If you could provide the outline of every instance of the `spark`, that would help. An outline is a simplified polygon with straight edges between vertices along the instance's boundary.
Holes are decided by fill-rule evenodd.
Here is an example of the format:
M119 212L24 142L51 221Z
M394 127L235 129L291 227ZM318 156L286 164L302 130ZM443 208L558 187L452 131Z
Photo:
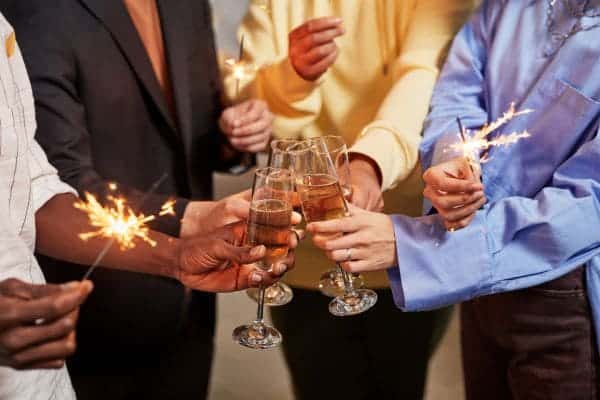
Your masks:
M155 248L156 242L149 237L150 229L147 224L157 218L153 215L147 216L141 213L137 214L127 204L126 199L112 196L107 196L108 205L102 206L95 196L86 192L85 195L85 200L80 200L75 203L74 207L84 212L88 215L90 225L98 229L94 231L87 232L79 234L79 238L84 241L99 237L111 239L118 243L122 251L128 250L134 248L139 240L148 244ZM171 215L175 215L174 208L175 200L168 200L161 208L158 216Z
M135 248L137 238L147 243L152 247L156 246L156 242L149 237L149 230L147 223L155 219L155 216L146 216L143 214L136 215L132 209L127 205L125 198L117 198L113 196L108 196L107 199L110 204L103 207L94 195L85 192L85 201L81 200L75 203L74 207L84 212L88 215L90 225L98 229L94 231L79 234L79 238L85 242L95 237L101 237L113 239L119 244L121 250L125 250Z
M116 183L112 182L108 184L108 186L109 190L114 191L116 191L118 189L118 185Z
M462 153L473 169L480 170L480 164L489 161L489 157L485 156L480 158L481 152L488 150L492 147L506 147L516 143L525 138L528 138L532 135L526 130L498 136L492 139L488 139L490 135L516 117L528 114L535 110L527 109L518 112L515 107L515 103L511 103L509 109L499 118L495 121L485 125L480 129L475 131L471 134L469 130L461 131L459 134L460 142L450 145L450 150Z
M231 58L225 60L225 66L230 72L236 81L236 98L239 98L240 94L240 86L242 81L252 78L257 71L257 67L253 63L247 62L243 60L244 56L244 51L245 37L241 36L240 45L237 59Z
M176 201L174 200L170 200L163 204L160 211L158 215L163 216L167 215L174 216L176 215L174 208Z

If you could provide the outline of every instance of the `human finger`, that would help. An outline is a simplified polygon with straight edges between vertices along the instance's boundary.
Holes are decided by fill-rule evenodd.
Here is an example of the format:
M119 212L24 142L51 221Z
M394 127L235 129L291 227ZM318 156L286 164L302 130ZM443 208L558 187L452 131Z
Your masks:
M451 223L459 222L460 221L475 213L485 204L486 200L487 199L483 198L467 206L462 207L454 209L450 211L446 211L441 214L445 220Z
M314 64L318 62L329 55L335 52L338 47L334 41L330 41L312 48L302 56L303 60L308 64Z
M11 358L15 368L19 369L31 364L49 360L64 359L73 354L76 348L75 334L73 332L65 338L50 342L45 343L39 346L34 346L20 352L13 354Z
M309 20L292 30L289 34L290 40L298 40L311 33L326 30L340 26L343 22L341 18L337 17L323 17Z
M468 192L452 194L453 193L441 193L430 186L428 186L423 190L423 195L433 203L436 208L439 208L449 210L459 207L466 206L478 201L486 196L483 191Z
M68 335L75 327L78 316L78 311L76 310L66 316L48 324L19 326L0 335L0 342L3 348L11 354L22 350L26 348L40 343L58 340Z
M320 61L314 64L308 66L303 70L307 76L319 76L326 72L335 62L339 54L339 50L337 49L332 53L327 56Z
M15 320L24 323L31 323L37 320L42 319L46 321L52 321L61 317L69 313L83 303L93 288L93 286L90 281L85 281L78 285L71 285L72 289L65 289L58 293L38 299L23 302L15 311Z
M483 190L483 186L481 183L463 179L457 179L449 176L439 169L432 168L426 171L423 178L427 186L431 186L434 190L440 190L449 193L458 193L479 191Z

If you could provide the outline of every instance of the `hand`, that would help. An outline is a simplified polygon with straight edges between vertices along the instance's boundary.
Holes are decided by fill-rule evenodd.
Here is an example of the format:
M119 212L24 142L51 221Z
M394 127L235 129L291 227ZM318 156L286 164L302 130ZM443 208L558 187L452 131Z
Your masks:
M254 264L265 257L266 250L264 246L249 247L241 245L246 229L246 224L238 223L223 228L209 235L186 240L182 243L179 258L179 279L184 285L193 289L214 292L226 292L242 290L249 287L268 286L272 284L277 280L287 271L293 268L295 260L294 255L294 250L303 236L303 232L290 232L290 251L287 257L269 271L262 270ZM300 218L296 213L293 218L296 224Z
M252 99L225 109L220 118L219 123L221 129L229 140L232 147L239 151L244 152L256 153L265 150L271 138L272 130L273 116L265 102L261 100Z
M299 76L308 81L316 81L334 64L339 54L339 50L334 40L345 33L341 19L334 17L326 17L309 20L289 33L289 55L290 61Z
M0 283L0 365L20 369L50 369L61 368L64 364L65 358L74 353L76 347L75 328L78 317L79 307L87 298L93 287L90 281L69 283L64 285L36 285L25 283L16 279L8 279Z
M451 231L464 228L470 224L476 212L487 202L479 176L474 175L467 160L463 157L459 157L430 168L424 173L423 178L425 182L424 196L429 199L442 218L447 229Z
M363 209L371 211L382 212L384 207L383 194L381 189L380 178L378 174L378 168L373 160L364 156L354 154L350 164L350 172L353 190L352 195L352 203L356 206Z
M243 192L230 196L216 202L198 202L194 201L189 203L185 210L181 226L180 238L189 238L195 236L202 236L230 224L248 219L251 195L251 191L248 190Z
M395 235L391 218L384 214L367 211L350 205L351 216L333 220L313 223L307 225L307 230L313 234L313 243L319 248L325 250L327 257L333 261L338 263L348 272L356 273L389 269L396 265L397 261Z

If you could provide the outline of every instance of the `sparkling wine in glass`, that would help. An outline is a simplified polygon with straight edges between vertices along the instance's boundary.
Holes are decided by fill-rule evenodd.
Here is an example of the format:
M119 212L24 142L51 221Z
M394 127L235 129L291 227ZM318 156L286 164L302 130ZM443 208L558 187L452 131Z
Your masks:
M265 257L257 264L260 268L269 271L279 262L287 257L289 246L289 238L291 230L292 206L291 200L293 191L293 175L290 170L267 167L259 169L255 172L252 199L246 235L246 243L253 246L262 245L266 247ZM250 323L236 328L233 333L233 339L239 344L252 349L270 349L279 345L282 340L282 336L276 329L265 324L264 317L265 287L260 286L258 293L258 305L256 318Z
M300 142L298 140L292 139L278 139L271 142L268 163L268 167L290 169L290 163L287 149ZM282 306L288 304L293 298L293 292L290 286L282 282L278 282L266 288L264 304L268 306ZM246 292L249 297L255 301L258 301L259 295L259 290L255 288L249 288ZM292 203L293 207L299 207L299 203L294 197Z
M292 148L293 164L297 191L299 195L304 216L308 223L342 218L348 214L348 209L341 185L337 175L337 171L327 149L318 141L317 143L302 143ZM352 275L340 268L343 281L344 291L341 295L335 297L329 304L329 311L335 316L351 316L367 311L377 303L377 295L374 291L367 289L356 289L353 285Z
M342 137L330 135L331 136L316 137L309 140L318 146L317 149L324 147L329 154L335 168L340 186L344 197L346 201L350 201L352 196L352 190L350 170L348 153L346 144ZM319 280L318 286L321 293L329 297L343 296L345 289L343 272L338 264L336 268L325 271L321 276ZM361 288L364 286L364 280L360 274L350 274L354 287Z

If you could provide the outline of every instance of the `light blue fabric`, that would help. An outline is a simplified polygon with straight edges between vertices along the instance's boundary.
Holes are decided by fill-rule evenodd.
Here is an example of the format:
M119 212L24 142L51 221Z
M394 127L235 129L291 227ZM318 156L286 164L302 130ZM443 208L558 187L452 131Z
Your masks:
M555 279L584 264L596 331L600 333L600 142L599 127L600 105L600 29L577 33L560 48L550 39L546 25L547 1L487 0L456 37L434 93L430 114L426 122L421 154L423 167L427 168L453 156L443 150L450 144L457 141L455 117L460 116L467 127L476 128L501 116L514 100L518 109L531 108L536 112L512 120L500 133L529 130L532 137L507 148L495 148L490 152L491 160L483 166L483 180L488 202L468 228L452 233L447 232L437 215L414 218L393 215L399 267L388 270L396 303L401 308L412 311L436 308L480 296L530 287ZM566 31L575 22L559 12L557 30ZM584 25L597 22L599 18L584 18ZM591 0L592 7L600 7L600 0Z

